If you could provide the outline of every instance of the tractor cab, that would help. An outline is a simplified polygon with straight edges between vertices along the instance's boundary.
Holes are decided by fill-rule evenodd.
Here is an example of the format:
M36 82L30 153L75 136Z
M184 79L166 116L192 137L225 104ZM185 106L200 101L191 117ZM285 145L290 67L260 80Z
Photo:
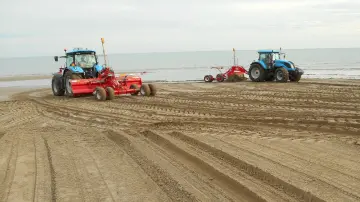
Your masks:
M269 50L261 50L259 51L258 52L259 56L258 60L263 63L266 68L273 68L275 61L282 59L280 57L281 53L279 51Z
M66 61L64 65L64 73L65 75L66 71L70 70L74 73L79 74L84 78L92 78L97 77L97 73L104 67L98 65L98 58L95 51L93 50L84 49L80 48L75 48L72 50L68 51L64 48L65 56L60 56L60 58L65 58ZM59 57L55 56L54 58L57 63Z

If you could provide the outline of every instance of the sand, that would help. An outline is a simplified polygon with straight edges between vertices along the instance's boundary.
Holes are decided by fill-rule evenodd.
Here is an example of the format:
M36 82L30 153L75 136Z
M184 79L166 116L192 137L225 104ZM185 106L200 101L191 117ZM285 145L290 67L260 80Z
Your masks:
M121 96L112 101L98 102L92 96L77 98L53 97L50 88L12 93L11 100L0 102L0 201L275 201L360 201L360 81L338 80L303 80L299 83L254 83L250 82L230 83L157 83L158 93L155 97ZM10 92L0 91L3 95Z

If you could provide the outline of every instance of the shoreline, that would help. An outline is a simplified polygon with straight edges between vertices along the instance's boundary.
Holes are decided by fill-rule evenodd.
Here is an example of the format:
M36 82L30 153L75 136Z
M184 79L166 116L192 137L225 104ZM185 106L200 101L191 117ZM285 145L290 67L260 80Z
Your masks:
M49 79L53 78L52 77L52 75L18 75L20 76L13 75L15 76L8 76L0 77L0 82L15 81L32 80Z
M47 85L42 85L18 86L14 86L0 87L0 102L5 101L10 101L13 99L11 98L14 94L40 89L38 90L49 89L51 92L51 84ZM302 78L299 83L287 83L291 85L295 84L304 84L309 85L314 84L342 86L343 85L349 85L360 86L360 79L347 79L333 78L335 79L321 78L317 79L311 78ZM277 83L275 82L263 82L259 83L248 80L239 82L227 82L217 83L219 82L206 83L201 80L176 81L155 80L153 81L143 81L146 83L179 84L189 84L189 85L197 83L204 83L204 85L227 85L231 84L240 85L246 85L259 84L259 85L267 83ZM0 82L14 82L19 81L32 80L51 79L51 76L13 76L6 79L0 78Z
M17 81L32 80L51 79L53 75L16 75L12 76L0 76L0 82L8 82ZM321 78L303 78L299 81L301 82L302 81L323 80L321 81L327 80L325 81L329 80L334 81L334 80L339 81L360 81L360 79L348 78L323 78L319 77ZM161 79L152 81L151 82L193 82L200 82L204 80L200 80L192 79L194 80L175 81L159 80ZM129 72L117 72L114 74L122 74L127 73Z

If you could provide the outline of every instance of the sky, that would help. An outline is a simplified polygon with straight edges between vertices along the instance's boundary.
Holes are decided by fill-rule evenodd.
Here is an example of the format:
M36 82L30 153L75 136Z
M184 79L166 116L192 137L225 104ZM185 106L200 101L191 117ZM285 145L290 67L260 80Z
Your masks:
M78 0L74 1L68 0L57 1L41 0L0 0L0 57L20 57L57 55L62 54L64 48L70 49L76 47L92 48L102 52L101 37L105 38L105 44L107 54L121 53L195 51L228 50L234 48L238 50L251 50L267 48L299 49L308 48L337 48L360 47L360 0L354 0L150 0Z

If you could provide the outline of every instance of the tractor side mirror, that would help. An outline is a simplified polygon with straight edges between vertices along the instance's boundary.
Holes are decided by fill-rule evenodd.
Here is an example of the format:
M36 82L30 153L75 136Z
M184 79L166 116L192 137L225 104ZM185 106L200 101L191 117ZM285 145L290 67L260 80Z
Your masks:
M58 61L58 56L54 56L54 59L57 63Z

